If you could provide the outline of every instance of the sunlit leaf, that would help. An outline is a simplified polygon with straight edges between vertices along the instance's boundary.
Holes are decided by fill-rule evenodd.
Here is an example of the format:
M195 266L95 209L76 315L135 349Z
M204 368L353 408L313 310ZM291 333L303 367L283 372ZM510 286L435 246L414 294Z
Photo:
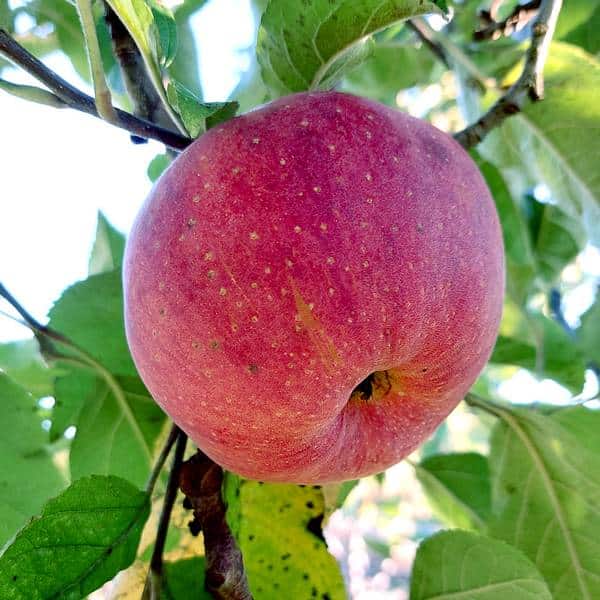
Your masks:
M361 63L370 51L369 35L399 21L427 13L441 14L446 7L442 0L309 0L291 3L286 0L271 0L262 18L257 41L257 53L264 81L274 94L283 94L311 89L331 87L350 68Z
M600 429L600 413L580 407L560 410L546 416L532 410L501 408L494 409L501 419L492 436L490 459L492 478L492 518L490 528L491 534L505 540L521 550L535 563L547 581L554 598L579 598L591 600L600 596L600 556L598 549L600 534L600 513L597 508L597 501L600 494L600 447L597 434Z
M482 600L552 600L551 595L545 582L533 563L520 551L501 541L470 532L455 530L441 532L421 542L416 557L411 578L410 600L449 599Z
M61 494L47 503L40 517L31 521L17 536L0 557L0 597L15 600L43 600L51 598L82 598L109 580L134 560L143 527L149 513L149 500L146 494L118 477L95 477L78 480Z
M284 595L290 598L304 598L308 589L317 598L327 597L331 600L346 599L342 577L335 559L328 551L321 529L325 508L323 495L320 487L271 484L244 480L227 473L225 500L228 507L227 520L242 552L250 589L255 598L275 598Z

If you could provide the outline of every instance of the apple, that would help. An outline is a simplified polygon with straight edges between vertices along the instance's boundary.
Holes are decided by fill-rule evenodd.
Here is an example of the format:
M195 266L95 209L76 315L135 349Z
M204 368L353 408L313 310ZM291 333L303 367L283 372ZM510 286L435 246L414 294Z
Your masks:
M212 129L191 144L159 179L137 217L127 243L124 270L126 332L132 354L142 378L158 403L208 456L227 469L252 479L301 483L338 482L379 472L402 459L424 441L464 396L489 358L500 320L504 286L503 242L494 203L474 162L452 138L427 123L366 99L335 92L315 92L290 95Z

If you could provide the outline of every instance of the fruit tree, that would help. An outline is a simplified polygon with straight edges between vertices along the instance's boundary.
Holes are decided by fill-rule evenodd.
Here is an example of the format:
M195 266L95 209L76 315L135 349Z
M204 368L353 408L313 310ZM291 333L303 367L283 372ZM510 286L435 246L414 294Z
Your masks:
M0 598L292 599L442 598L591 600L600 596L598 495L600 491L599 384L600 181L598 171L600 112L600 6L583 0L126 0L0 0L0 108L4 144L0 356L0 410L5 428L0 441ZM86 234L74 241L91 209L99 212L89 263L59 294L60 268L42 266L62 246L65 266L85 255ZM237 43L246 64L240 74L227 61ZM252 32L253 46L236 42L244 28ZM61 215L59 197L74 194Z

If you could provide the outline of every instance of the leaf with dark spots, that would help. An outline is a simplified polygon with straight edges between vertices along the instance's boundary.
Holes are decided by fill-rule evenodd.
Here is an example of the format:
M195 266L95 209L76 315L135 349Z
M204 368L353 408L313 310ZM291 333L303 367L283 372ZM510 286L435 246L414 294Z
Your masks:
M341 600L346 597L343 580L336 561L328 552L322 529L325 507L322 486L307 486L275 484L247 481L227 472L225 481L224 494L227 507L227 520L242 552L250 589L255 598L280 598L285 590L285 597L296 598L307 598L307 581L316 591L316 597ZM311 574L306 572L306 565L311 565Z

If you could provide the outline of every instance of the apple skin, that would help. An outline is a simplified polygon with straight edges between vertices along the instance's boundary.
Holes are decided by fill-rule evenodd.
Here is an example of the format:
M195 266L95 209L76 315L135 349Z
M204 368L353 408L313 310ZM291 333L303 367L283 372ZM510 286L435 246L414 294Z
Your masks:
M140 212L127 243L124 270L126 335L136 364L154 399L208 456L227 469L252 479L300 483L338 482L379 472L405 457L424 441L464 396L489 358L500 320L504 287L503 242L494 203L474 162L452 138L426 123L369 100L334 91L290 95L208 131L188 147L160 178Z

